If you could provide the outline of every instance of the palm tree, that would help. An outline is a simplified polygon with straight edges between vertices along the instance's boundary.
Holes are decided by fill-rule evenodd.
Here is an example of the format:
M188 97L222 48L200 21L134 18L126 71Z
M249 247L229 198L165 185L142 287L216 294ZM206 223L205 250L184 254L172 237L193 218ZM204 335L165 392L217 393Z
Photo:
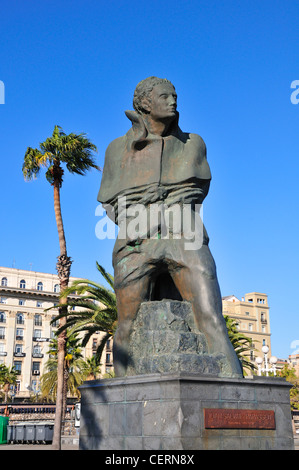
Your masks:
M86 363L83 358L82 349L79 343L78 335L72 335L67 337L65 363L66 385L66 395L68 392L72 396L81 396L78 390L78 386L82 384L88 374L88 368ZM46 371L41 378L41 393L43 398L54 399L57 397L57 367L58 343L56 339L52 340L49 352L49 358L46 364ZM64 402L64 409L66 405L66 396ZM63 411L63 418L65 413L65 408Z
M25 154L24 161L22 169L25 180L30 180L36 178L42 167L46 168L46 178L53 187L54 191L54 208L59 240L60 252L56 266L60 282L60 290L64 291L68 286L72 259L67 255L66 241L61 211L60 192L63 180L63 175L64 171L62 165L65 164L68 172L83 175L92 168L99 169L95 163L92 152L97 150L95 145L91 143L84 133L76 134L72 133L67 136L60 127L56 125L52 135L39 145L39 149L28 147ZM57 386L57 397L53 443L53 448L57 449L61 449L61 425L63 405L64 371L64 363L66 339L66 331L63 331L58 339L58 363ZM59 311L62 313L66 308L67 297L61 296L59 304ZM63 326L64 317L62 317L61 321Z
M3 389L4 395L4 402L7 403L8 399L8 393L11 386L11 385L15 385L17 381L17 372L14 367L15 366L9 367L5 366L4 364L0 364L0 386L1 384Z
M82 347L85 347L92 335L100 331L105 332L104 336L98 345L95 355L96 360L99 365L103 350L108 339L114 336L117 325L117 318L116 297L113 289L114 285L113 276L107 272L99 263L96 263L97 269L107 282L111 289L90 280L84 279L74 281L61 295L68 297L74 292L80 297L77 299L68 299L67 306L72 308L76 307L81 309L79 310L63 312L53 318L51 323L55 323L58 319L60 321L62 317L66 318L65 323L56 331L59 334L67 329L69 334L83 332Z
M99 369L100 363L95 355L91 357L87 358L86 361L88 373L86 380L96 380L100 372Z
M247 369L253 372L256 368L256 365L248 359L248 353L252 348L252 339L242 334L238 329L238 323L233 319L226 315L224 315L224 320L225 318L229 338L240 361L242 365L243 369Z

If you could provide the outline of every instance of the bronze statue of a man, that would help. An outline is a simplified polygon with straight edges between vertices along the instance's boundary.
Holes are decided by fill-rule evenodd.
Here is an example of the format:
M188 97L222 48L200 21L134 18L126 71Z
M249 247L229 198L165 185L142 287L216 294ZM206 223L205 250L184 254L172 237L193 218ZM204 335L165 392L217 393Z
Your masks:
M233 376L242 376L242 368L229 339L224 318L222 314L222 301L214 261L208 246L209 240L205 229L202 224L202 239L200 243L186 249L186 243L190 241L190 233L183 222L168 224L167 237L163 237L163 224L161 220L146 225L146 229L134 236L127 230L133 218L132 207L144 207L147 222L150 214L150 208L162 204L165 209L190 207L191 221L196 226L197 205L201 205L208 192L211 178L210 170L206 157L206 145L199 135L182 132L178 125L177 96L174 86L168 80L155 77L149 77L138 84L134 93L133 106L136 111L125 111L133 126L125 135L114 140L107 148L102 180L98 199L106 207L113 208L116 223L120 225L121 212L120 207L125 208L125 231L121 230L114 246L113 255L114 276L118 315L118 326L114 339L113 357L116 376L125 376L129 360L128 353L131 326L140 306L141 302L166 298L189 301L192 305L197 328L205 335L210 354L222 353L226 356L230 370L226 373Z

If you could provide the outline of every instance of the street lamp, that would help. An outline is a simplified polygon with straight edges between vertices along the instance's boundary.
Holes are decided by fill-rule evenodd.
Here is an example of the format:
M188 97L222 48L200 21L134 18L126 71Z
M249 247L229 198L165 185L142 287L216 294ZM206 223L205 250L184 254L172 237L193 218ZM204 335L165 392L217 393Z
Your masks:
M260 377L262 372L265 372L267 377L269 374L269 372L273 372L275 377L276 375L276 367L277 359L275 356L271 356L270 360L268 362L268 357L269 347L265 345L262 348L262 352L264 353L264 357L263 359L259 357L255 358L258 365L258 374ZM262 367L263 361L264 363L264 367ZM270 366L269 368L269 364L270 362Z

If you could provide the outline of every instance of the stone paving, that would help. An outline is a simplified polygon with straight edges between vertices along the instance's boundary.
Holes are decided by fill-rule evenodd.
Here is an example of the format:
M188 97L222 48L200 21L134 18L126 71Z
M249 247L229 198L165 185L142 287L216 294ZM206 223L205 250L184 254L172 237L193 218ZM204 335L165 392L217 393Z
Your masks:
M12 451L21 450L52 450L51 445L45 445L23 444L3 444L1 445L0 446L0 451L3 450L8 450ZM79 450L79 445L77 444L72 444L64 443L66 444L62 444L62 450L68 451L72 451ZM296 436L294 440L295 442L295 450L299 450L299 437Z

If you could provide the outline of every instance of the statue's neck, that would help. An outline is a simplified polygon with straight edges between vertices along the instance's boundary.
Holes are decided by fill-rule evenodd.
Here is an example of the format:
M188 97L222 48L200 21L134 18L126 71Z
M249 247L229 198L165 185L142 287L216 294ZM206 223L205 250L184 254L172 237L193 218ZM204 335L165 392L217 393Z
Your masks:
M152 134L162 136L162 137L168 135L169 132L171 128L171 126L174 120L172 117L172 119L158 120L160 121L154 120L148 115L143 115L143 120L145 125L148 132Z

